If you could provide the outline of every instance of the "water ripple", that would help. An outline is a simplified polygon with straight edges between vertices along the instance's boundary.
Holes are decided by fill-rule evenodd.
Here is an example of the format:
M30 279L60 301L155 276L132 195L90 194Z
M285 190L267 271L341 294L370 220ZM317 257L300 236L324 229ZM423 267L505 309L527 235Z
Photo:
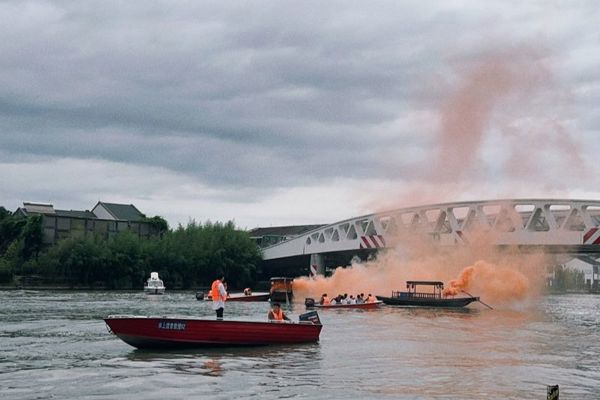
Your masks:
M106 399L139 398L147 399L184 398L230 399L235 397L269 399L292 398L394 398L419 399L544 398L546 384L561 384L561 399L596 399L600 388L600 297L579 295L542 297L534 309L492 311L480 308L461 310L412 309L388 307L369 312L324 311L320 313L324 326L319 344L249 348L204 349L189 351L137 351L107 332L102 317L112 314L214 316L209 303L196 301L192 293L173 293L157 297L130 292L0 291L0 399ZM231 303L226 308L226 318L264 319L268 308L266 303ZM295 304L287 311L295 316L304 311L301 304Z

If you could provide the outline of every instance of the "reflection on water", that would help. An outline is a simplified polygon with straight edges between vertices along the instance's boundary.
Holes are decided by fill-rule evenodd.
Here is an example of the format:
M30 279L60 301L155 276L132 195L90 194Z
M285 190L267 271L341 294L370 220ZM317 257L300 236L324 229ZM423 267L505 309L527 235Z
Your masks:
M161 399L174 397L220 399L256 397L261 398L412 398L467 399L495 398L544 399L547 384L561 385L561 399L597 399L600 388L600 297L581 295L543 297L534 307L517 310L488 310L480 306L460 310L382 307L378 310L321 310L320 316L324 326L319 343L294 346L155 351L134 349L107 332L102 318L108 314L185 315L215 318L209 303L196 301L193 293L170 293L163 296L149 296L136 292L86 292L0 291L0 398L21 399L46 398L130 398ZM232 303L227 305L225 318L264 320L269 303ZM287 311L295 317L304 311L302 304L294 304Z

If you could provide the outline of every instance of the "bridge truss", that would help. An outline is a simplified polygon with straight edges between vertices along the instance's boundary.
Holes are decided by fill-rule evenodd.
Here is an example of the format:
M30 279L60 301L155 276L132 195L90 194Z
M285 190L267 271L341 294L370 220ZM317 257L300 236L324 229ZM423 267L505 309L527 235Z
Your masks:
M582 253L600 253L600 201L588 200L533 199L503 199L495 200L447 203L404 208L352 218L321 227L294 238L263 249L263 257L267 260L304 255L366 249L380 249L388 247L401 235L419 235L440 246L468 245L475 235L482 232L490 232L491 244L501 246L538 246Z

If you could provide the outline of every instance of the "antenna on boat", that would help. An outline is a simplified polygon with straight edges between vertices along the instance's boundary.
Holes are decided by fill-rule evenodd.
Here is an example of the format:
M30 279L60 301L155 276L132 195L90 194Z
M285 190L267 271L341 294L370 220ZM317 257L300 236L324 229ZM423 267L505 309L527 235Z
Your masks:
M483 305L492 310L493 310L493 307L490 306L482 301L477 297L476 297L464 290L460 290L464 293L468 295L473 298L476 298L478 302L479 302Z

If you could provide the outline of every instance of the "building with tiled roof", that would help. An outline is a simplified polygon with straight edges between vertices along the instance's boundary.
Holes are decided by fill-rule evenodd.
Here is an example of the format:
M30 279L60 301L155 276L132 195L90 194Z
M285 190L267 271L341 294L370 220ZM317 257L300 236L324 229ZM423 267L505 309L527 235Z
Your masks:
M133 204L126 204L108 203L99 201L92 210L93 214L100 218L118 220L139 221L144 219L145 215L138 210Z
M133 204L104 203L99 201L92 210L65 210L55 209L52 204L25 202L14 213L25 216L42 215L42 223L45 243L52 244L61 239L72 237L84 237L90 235L95 235L107 238L111 237L122 231L131 231L142 237L149 237L159 233L153 225L145 220L145 215L138 210Z

